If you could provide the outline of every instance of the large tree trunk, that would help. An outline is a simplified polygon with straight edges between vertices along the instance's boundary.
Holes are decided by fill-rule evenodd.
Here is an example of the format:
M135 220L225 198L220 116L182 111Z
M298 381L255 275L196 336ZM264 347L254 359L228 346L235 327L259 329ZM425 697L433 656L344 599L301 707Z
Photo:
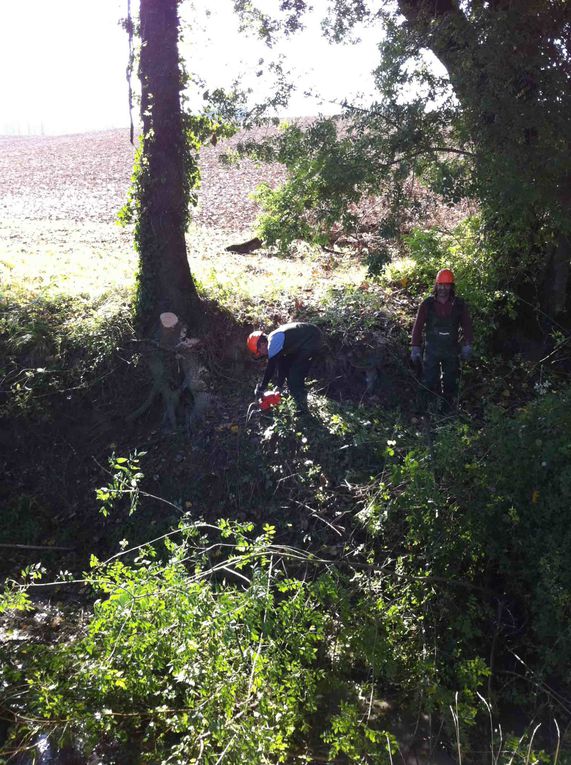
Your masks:
M544 278L544 300L547 305L552 305L553 309L550 315L554 318L563 314L567 314L567 319L571 318L571 231L568 224L567 228L562 227L558 235L553 252L547 262L546 272ZM571 173L567 173L562 182L558 197L561 209L567 217L567 221L571 221Z
M542 288L542 302L546 315L550 320L554 320L561 315L569 310L571 283L570 279L571 249L571 238L566 232L560 232L557 242L547 258Z
M503 152L508 141L527 146L527 156L522 155L521 161L542 172L545 148L540 149L541 137L537 133L535 126L517 123L518 105L528 107L536 100L535 108L539 114L545 108L540 101L533 73L526 68L526 53L533 60L537 47L542 45L541 25L533 14L529 15L528 36L522 43L521 48L505 51L495 50L493 39L489 51L485 37L479 39L458 0L398 0L399 9L413 31L437 57L445 67L456 95L466 112L471 115L471 134L476 153L489 164L494 152ZM568 225L562 222L556 235L556 245L546 245L542 267L538 271L535 281L543 317L548 321L538 322L546 329L559 317L571 308L571 282L569 278L571 267L571 233ZM557 209L562 220L571 207L569 190L571 181L559 179L561 191L553 191L553 198L548 198L550 190L539 204L546 209ZM505 82L490 80L489 67L495 56L513 55L512 69L506 68L510 75ZM482 13L499 14L495 23L505 23L505 12L510 6L509 0L491 0L487 7L482 6ZM534 173L529 173L526 182L534 185ZM504 99L508 101L511 109L507 108ZM521 254L514 252L514 259Z
M399 10L413 29L425 40L427 45L447 70L452 87L461 103L473 107L468 80L465 74L471 70L466 65L468 57L471 67L477 44L468 21L455 0L398 0Z
M178 0L140 0L140 25L141 47L139 70L141 85L142 150L136 188L138 210L135 237L140 259L136 314L138 329L145 341L143 345L153 384L146 399L127 419L134 420L148 411L157 396L163 404L163 424L171 431L183 426L187 432L208 401L200 376L201 366L195 351L197 339L184 340L187 330L196 337L202 324L202 311L189 266L186 249L185 235L189 211L189 177L193 158L189 151L184 129L180 98L182 86L178 52Z
M187 149L180 104L181 76L178 53L179 20L178 15L178 0L140 0L141 50L139 72L141 83L141 115L143 127L142 164L140 179L140 211L137 229L137 236L140 260L138 305L137 312L140 326L144 335L157 326L159 314L166 311L174 312L195 332L201 318L200 303L191 274L186 251L185 234L188 216L188 162L192 161Z

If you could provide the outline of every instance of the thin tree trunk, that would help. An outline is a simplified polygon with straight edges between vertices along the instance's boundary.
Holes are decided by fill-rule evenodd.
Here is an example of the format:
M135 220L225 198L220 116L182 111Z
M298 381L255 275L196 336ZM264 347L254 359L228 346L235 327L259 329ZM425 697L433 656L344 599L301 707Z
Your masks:
M571 229L569 222L566 228L562 227L558 235L554 250L548 261L544 279L544 286L543 293L546 306L551 306L550 316L554 318L564 313L571 315ZM562 218L566 218L567 222L571 221L571 173L567 173L562 182L558 197L560 207L564 214Z

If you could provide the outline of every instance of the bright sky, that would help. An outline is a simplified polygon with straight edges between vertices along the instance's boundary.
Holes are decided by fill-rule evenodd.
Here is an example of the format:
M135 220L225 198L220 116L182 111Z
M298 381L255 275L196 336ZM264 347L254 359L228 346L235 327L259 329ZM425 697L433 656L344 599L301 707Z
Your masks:
M0 103L0 134L61 134L128 126L127 88L125 74L128 52L127 36L117 22L127 13L127 0L0 0L0 71L4 72ZM328 99L347 97L372 88L371 72L377 61L376 44L380 38L379 31L366 35L358 46L330 46L320 37L318 20L311 23L308 30L278 49L287 56L287 65L296 71L295 78L302 91L311 88L319 91ZM253 76L259 57L269 58L267 50L259 41L237 36L230 0L194 0L200 15L209 9L212 32L187 39L185 54L189 56L188 69L206 74L213 86L228 85L239 71L250 71L250 84L260 89L260 80ZM332 113L339 109L298 95L293 99L287 111L290 115L305 116L319 112ZM324 0L315 0L313 5L324 6ZM132 0L132 7L137 10L138 0Z

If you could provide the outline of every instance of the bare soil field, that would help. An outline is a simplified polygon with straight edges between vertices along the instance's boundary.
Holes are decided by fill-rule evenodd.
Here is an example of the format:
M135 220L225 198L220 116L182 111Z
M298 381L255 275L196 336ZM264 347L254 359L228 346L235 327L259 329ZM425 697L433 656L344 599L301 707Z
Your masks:
M116 225L117 212L125 202L129 188L135 150L129 141L129 131L125 129L62 136L0 137L0 252L13 256L25 251L78 247L111 252L131 246L131 232ZM196 226L226 231L231 239L232 233L251 229L259 209L249 194L264 180L277 184L284 176L284 170L278 166L258 166L250 161L243 161L240 166L228 167L219 162L219 156L238 140L238 136L230 141L203 148L200 159L202 179L198 205L193 216Z

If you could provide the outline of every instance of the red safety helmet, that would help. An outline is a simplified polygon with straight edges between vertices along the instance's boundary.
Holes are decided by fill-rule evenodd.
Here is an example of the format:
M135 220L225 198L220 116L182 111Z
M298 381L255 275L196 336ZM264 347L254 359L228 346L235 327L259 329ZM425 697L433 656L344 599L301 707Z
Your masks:
M450 285L454 284L455 279L452 270L445 268L440 270L437 274L435 282L438 286L438 284Z
M250 352L255 356L259 356L258 345L260 339L266 335L261 331L254 331L248 336L247 341L247 347Z

